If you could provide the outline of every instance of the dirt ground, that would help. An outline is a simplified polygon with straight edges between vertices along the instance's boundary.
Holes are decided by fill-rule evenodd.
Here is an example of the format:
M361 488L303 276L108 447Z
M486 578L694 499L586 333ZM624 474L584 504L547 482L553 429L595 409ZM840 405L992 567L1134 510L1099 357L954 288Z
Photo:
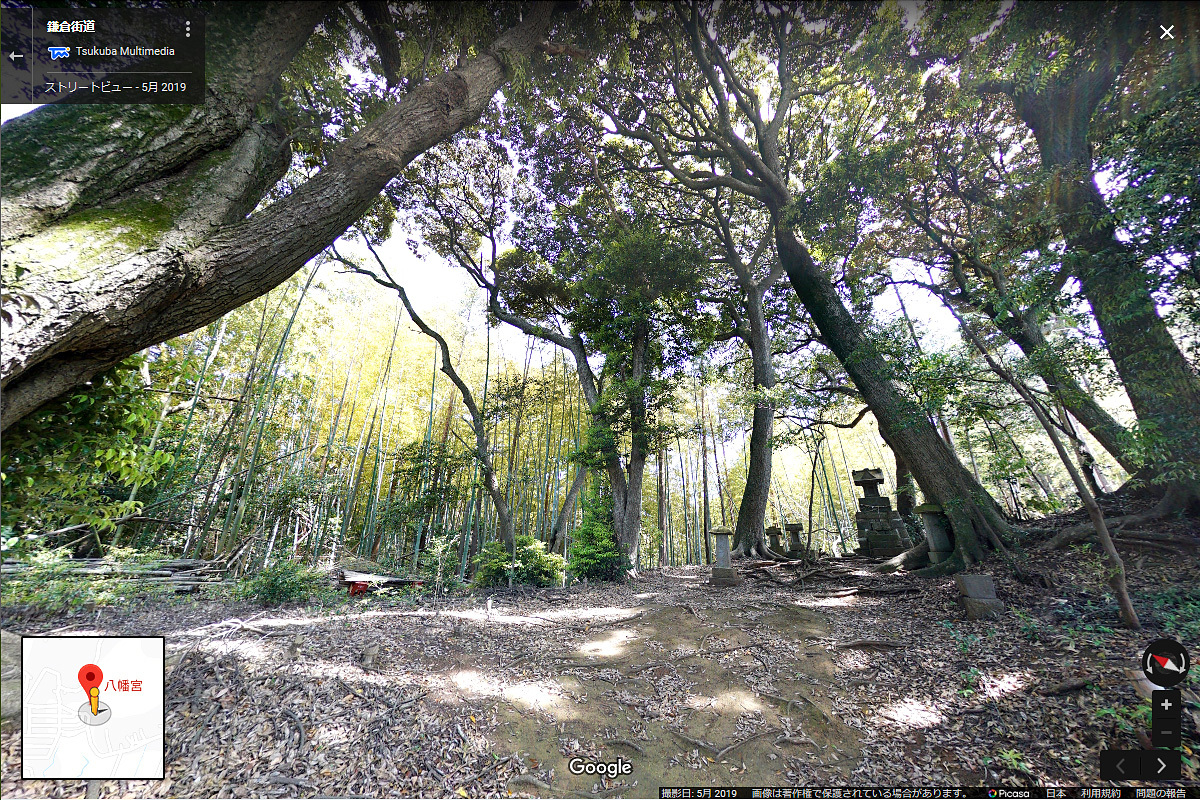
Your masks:
M1139 633L1119 630L1091 561L1075 552L1035 554L1038 571L1055 576L1055 588L1034 590L989 563L1007 612L997 619L971 622L958 610L953 580L873 575L855 560L751 570L740 588L711 588L703 567L652 571L625 585L489 595L414 603L367 598L328 608L272 610L214 601L186 600L35 622L5 614L6 631L166 635L168 648L167 777L162 781L20 781L20 733L10 727L3 732L2 796L473 796L652 797L660 786L927 785L1097 785L1098 750L1140 747L1149 727L1131 676L1147 642L1182 625L1174 598L1200 585L1200 564L1155 551L1131 558L1131 584L1146 626ZM1192 703L1185 727L1185 785L1197 785L1195 671L1184 686ZM575 759L630 765L625 775L572 774ZM362 652L377 645L372 670L360 666Z

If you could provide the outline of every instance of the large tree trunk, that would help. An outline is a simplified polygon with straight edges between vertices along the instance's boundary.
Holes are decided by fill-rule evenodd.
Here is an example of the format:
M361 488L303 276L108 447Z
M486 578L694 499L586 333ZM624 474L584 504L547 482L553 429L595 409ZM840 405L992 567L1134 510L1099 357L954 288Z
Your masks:
M562 555L565 548L565 541L567 528L574 516L575 503L586 481L587 469L581 465L577 470L554 523L550 540L547 546L547 551Z
M1067 247L1066 257L1090 306L1140 424L1158 438L1149 449L1152 473L1186 475L1169 481L1169 488L1200 503L1200 481L1195 477L1200 466L1200 380L1185 359L1156 308L1145 273L1132 249L1117 239L1114 223L1094 179L1090 138L1091 115L1111 89L1141 34L1139 26L1122 17L1125 26L1115 25L1103 51L1087 69L1053 79L1040 91L1007 90L1019 115L1035 134L1043 167L1053 175L1050 200L1056 210ZM1123 10L1133 16L1139 12L1132 6Z
M1156 309L1145 275L1125 244L1117 241L1094 181L1068 181L1055 196L1068 249L1078 258L1075 272L1084 295L1092 307L1098 325L1140 424L1154 431L1161 440L1151 447L1149 469L1155 474L1190 470L1193 477L1179 479L1194 501L1200 501L1200 484L1194 476L1200 468L1200 381L1187 362Z
M753 380L756 396L749 447L747 478L737 517L733 549L735 554L745 556L756 555L768 558L775 557L766 544L764 538L764 527L771 481L773 423L776 408L769 394L775 385L770 336L763 312L763 290L744 279L742 283L746 294L746 313L752 362Z
M1140 469L1134 451L1133 437L1127 429L1099 405L1089 392L1083 389L1062 363L1060 356L1052 351L1040 327L1024 316L1006 316L997 314L992 317L999 328L1022 350L1037 373L1046 383L1049 390L1096 439L1131 476Z
M955 541L956 556L930 569L947 573L984 559L981 540L1002 537L1010 528L991 497L961 464L914 401L904 395L900 387L890 376L891 369L847 310L831 282L788 226L778 223L776 237L778 253L796 293L820 331L825 342L839 360L877 420L884 438L908 465L927 500L940 504L951 522Z
M644 382L646 377L646 363L650 342L649 324L644 319L633 324L629 372L625 377L631 393L629 400L631 451L627 462L628 472L619 503L614 484L614 525L617 541L632 565L637 566L640 545L643 483L649 443L647 431L648 421ZM616 471L624 476L618 459L613 459L616 463ZM610 477L613 471L610 461Z
M482 54L414 89L340 145L317 175L260 211L246 218L287 169L289 150L284 126L254 123L253 109L308 37L327 7L319 4L285 5L263 22L262 35L242 29L228 42L213 40L211 51L223 58L241 54L238 64L249 69L246 79L230 79L229 85L244 97L245 114L225 112L224 98L215 90L204 107L160 128L148 127L133 138L145 144L142 160L119 160L109 136L85 145L74 160L86 166L96 160L108 164L91 193L86 190L52 214L37 214L44 185L63 170L39 159L7 158L11 147L38 148L41 141L81 141L74 129L55 133L69 108L47 108L5 125L5 232L7 288L36 299L36 314L9 306L14 322L6 332L0 374L4 391L0 430L141 349L204 325L279 285L362 216L385 185L419 154L477 120L508 78L511 64L533 53L548 28L552 3L533 5L522 23L505 32ZM173 112L141 112L116 105L93 112L101 127L147 116L158 123ZM20 267L30 271L14 282L8 270Z

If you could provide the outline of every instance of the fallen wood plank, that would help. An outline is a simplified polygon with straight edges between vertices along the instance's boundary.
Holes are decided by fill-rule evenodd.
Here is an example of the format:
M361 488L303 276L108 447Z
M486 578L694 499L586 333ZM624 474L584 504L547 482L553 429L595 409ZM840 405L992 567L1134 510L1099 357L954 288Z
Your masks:
M423 583L425 579L421 578L394 576L381 575L370 573L363 573L350 570L342 570L343 577L339 580L343 583L356 583L360 582L364 583L387 584L391 583L400 584L404 584Z

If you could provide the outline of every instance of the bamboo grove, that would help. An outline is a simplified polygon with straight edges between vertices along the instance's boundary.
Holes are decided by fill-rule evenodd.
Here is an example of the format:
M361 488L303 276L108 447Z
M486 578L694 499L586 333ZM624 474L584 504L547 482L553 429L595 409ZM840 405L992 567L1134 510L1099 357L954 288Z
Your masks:
M916 531L915 503L940 503L954 533L955 559L927 568L949 572L980 561L1019 538L1018 523L1125 489L1160 517L1194 511L1200 479L1194 196L1198 74L1194 56L1168 58L1162 44L1146 37L1173 5L1091 5L1048 34L1037 5L411 4L371 35L404 39L401 59L364 35L357 4L231 6L212 20L213 37L274 23L276 50L247 59L263 72L247 95L184 122L147 112L140 141L192 141L197 148L153 154L144 183L192 173L180 196L211 196L208 181L227 181L230 138L245 136L263 170L214 209L154 207L165 230L108 229L30 155L71 119L68 106L42 108L6 123L4 550L132 547L224 560L246 574L285 559L321 568L353 555L395 571L469 580L478 555L493 542L527 536L569 561L590 514L607 497L616 542L637 568L708 563L719 524L736 529L735 553L770 557L763 528L801 522L815 548L838 554L854 548L852 471L884 469L887 490ZM71 150L73 181L104 186L110 161ZM85 266L94 284L89 302L49 295ZM105 279L139 258L147 270L137 296ZM256 128L272 85L276 129ZM142 196L103 200L141 210Z
M79 546L80 519L100 525L107 546L125 544L197 558L227 558L239 572L253 572L281 558L325 568L347 554L367 558L396 570L413 569L421 552L444 558L461 581L470 577L473 556L497 535L494 509L481 487L459 393L437 370L433 344L406 320L399 305L325 263L204 329L152 349L135 383L153 403L136 450L142 463L166 456L153 481L128 487L109 480L99 487L101 503L75 513L26 519L47 528L71 528L56 541ZM489 434L518 532L549 543L556 523L565 514L567 535L556 549L570 558L572 532L582 516L582 495L566 505L588 416L570 360L529 338L502 338L502 331L484 324L483 311L468 299L458 307L437 310L438 326L455 345L458 364L484 402ZM642 567L711 563L711 547L703 532L734 521L746 478L748 405L735 368L721 375L699 363L691 381L680 388L672 435L654 458L654 489L645 496ZM766 524L803 523L819 549L838 554L852 548L855 495L849 472L865 465L883 465L890 492L898 485L894 465L869 418L852 429L813 423L780 436ZM977 473L1018 516L1060 507L1063 480L1036 450L1031 427L1019 419L960 419L957 438Z

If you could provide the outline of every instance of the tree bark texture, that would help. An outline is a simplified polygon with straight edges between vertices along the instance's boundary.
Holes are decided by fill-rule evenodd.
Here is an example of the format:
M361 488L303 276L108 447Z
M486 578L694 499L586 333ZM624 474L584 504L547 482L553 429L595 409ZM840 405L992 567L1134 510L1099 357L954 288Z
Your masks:
M507 31L478 56L412 90L337 147L319 173L288 194L247 217L287 168L290 148L282 126L254 122L253 111L327 10L326 4L287 4L250 31L234 28L230 42L214 42L214 53L245 54L239 63L256 65L244 78L228 80L228 95L215 87L204 107L157 131L148 129L132 137L146 152L132 162L101 142L77 155L85 186L75 194L44 178L57 171L6 158L4 223L8 263L29 269L14 288L37 303L34 312L12 307L0 369L4 394L0 430L141 349L202 326L279 285L362 216L388 182L421 153L477 120L509 76L510 64L533 53L550 25L551 3L533 4L521 23ZM50 106L4 126L6 156L14 138L21 147L31 148L71 111ZM122 106L96 113L103 125L122 120ZM43 195L62 199L57 208L45 213ZM225 111L226 97L241 98L244 105Z
M763 295L766 287L754 283L747 270L741 269L738 276L745 295L747 338L751 354L753 381L756 397L749 444L747 478L737 516L733 549L735 554L747 556L755 555L767 558L778 557L767 546L763 535L771 482L773 425L776 408L770 393L776 384L772 358L772 347L763 307Z
M915 402L905 396L898 384L888 377L891 370L847 310L830 281L789 227L780 223L776 236L778 252L795 292L808 311L827 345L839 359L877 420L885 440L908 465L927 499L941 505L953 528L957 556L937 566L946 572L984 559L980 540L1005 534L1010 528L991 497L961 464Z
M1051 82L1042 91L1009 91L1018 114L1035 134L1043 167L1052 175L1050 195L1067 247L1067 259L1090 306L1140 424L1161 438L1150 454L1151 466L1158 473L1175 473L1167 482L1183 485L1193 501L1200 501L1200 481L1195 477L1200 467L1200 380L1181 352L1154 304L1147 276L1132 249L1116 238L1116 229L1094 178L1090 138L1091 115L1115 84L1122 67L1131 54L1136 30L1115 30L1112 45L1093 67Z
M553 527L547 550L554 553L563 554L567 528L574 516L574 509L579 495L586 482L587 472L585 467L579 466L561 506Z

